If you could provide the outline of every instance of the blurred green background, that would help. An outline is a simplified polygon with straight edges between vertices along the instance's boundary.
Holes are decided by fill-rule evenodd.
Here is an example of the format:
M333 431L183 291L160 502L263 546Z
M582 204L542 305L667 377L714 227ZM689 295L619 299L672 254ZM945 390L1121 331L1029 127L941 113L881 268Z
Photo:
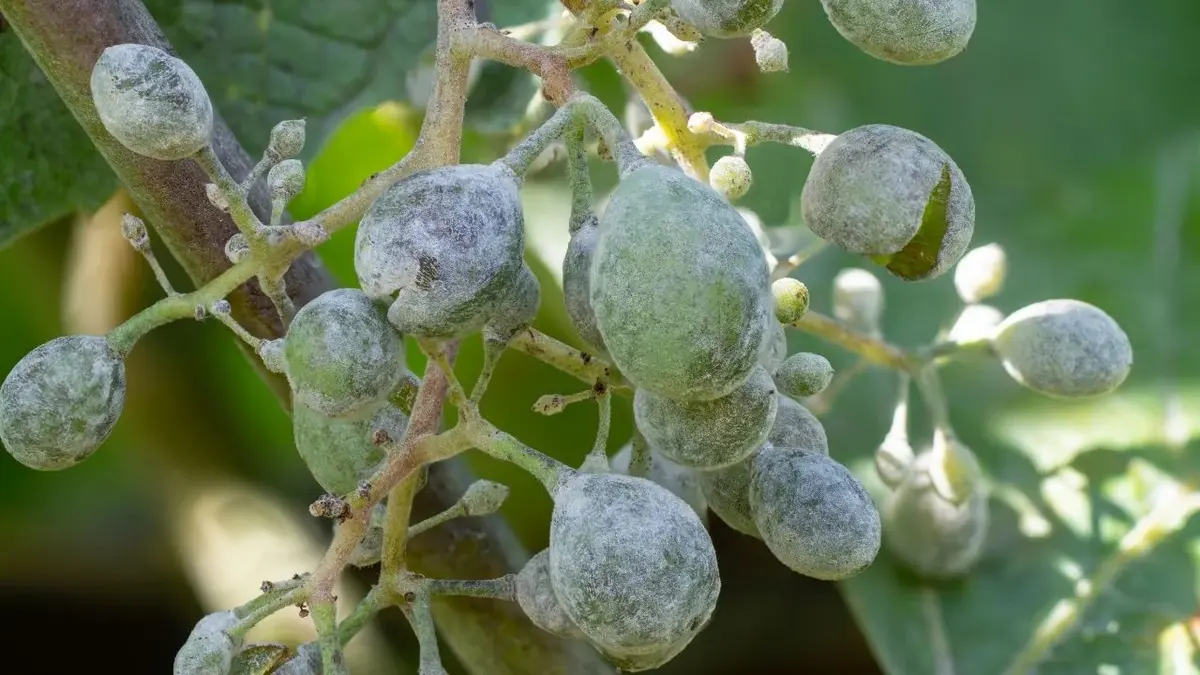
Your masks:
M936 590L959 675L993 675L1026 643L1053 604L1114 551L1121 536L1154 505L1159 489L1195 489L1194 436L1200 424L1196 339L1200 286L1199 134L1200 5L1190 0L1015 0L980 3L977 30L966 53L936 67L903 68L869 58L837 35L815 0L792 0L768 28L790 46L790 73L758 75L748 41L709 41L693 54L669 58L646 39L647 48L692 106L725 121L766 120L837 133L865 123L894 123L931 137L953 156L971 182L977 205L976 244L999 242L1009 252L1010 280L995 304L1006 312L1042 298L1075 297L1107 309L1127 331L1134 345L1135 369L1120 393L1102 401L1067 405L1019 390L994 362L954 365L945 372L954 422L997 487L993 541L977 576ZM182 323L155 332L131 355L126 413L102 451L72 471L37 474L0 455L0 604L11 618L0 643L29 646L4 671L25 674L83 672L110 665L128 673L163 673L199 614L249 599L259 582L311 567L327 534L304 508L319 492L291 446L289 418L219 325ZM896 571L885 554L869 573L842 588L790 574L760 544L709 519L725 582L715 621L664 673L934 673L923 587ZM149 272L118 236L117 221L126 204L120 194L95 212L71 215L0 251L0 373L35 346L65 332L102 332L159 296ZM1178 625L1188 634L1197 609L1196 526L1191 526L1127 572L1046 663L1045 672L1194 672L1196 659L1162 646ZM406 153L421 119L411 106L395 102L347 112L310 164L309 188L290 208L297 219L315 213ZM580 384L520 354L508 353L482 409L496 424L559 459L577 464L592 442L594 408L581 404L556 417L540 418L528 409L542 393L577 391ZM531 177L525 190L530 260L542 280L543 304L537 328L574 342L557 286L570 200L558 166ZM893 387L889 374L870 370L851 384L825 421L834 455L870 481L869 457L888 424ZM743 203L771 226L800 227L796 204L811 158L801 150L762 146L747 153L756 181ZM886 335L906 347L926 343L958 310L949 277L914 285L887 278ZM501 512L532 552L545 545L550 501L529 477L472 454L478 474L510 484L514 494ZM413 672L415 642L393 611L355 645L361 673ZM829 249L796 272L812 290L814 307L829 312L830 279L840 268L865 263ZM321 247L320 255L344 284L354 285L351 228ZM622 111L625 91L610 65L582 70L583 86ZM490 95L506 73L487 68L472 108L480 120L506 102ZM304 624L287 612L262 634L279 641L307 640ZM791 348L821 351L840 369L855 361L837 349L793 333ZM618 400L611 449L627 441L632 424L627 402ZM465 342L458 368L469 382L480 367L478 339ZM467 159L494 158L496 144L479 135L468 138ZM611 167L595 165L599 195L613 183ZM361 593L370 576L362 573L343 594ZM389 85L404 98L402 77ZM266 139L242 138L254 150Z

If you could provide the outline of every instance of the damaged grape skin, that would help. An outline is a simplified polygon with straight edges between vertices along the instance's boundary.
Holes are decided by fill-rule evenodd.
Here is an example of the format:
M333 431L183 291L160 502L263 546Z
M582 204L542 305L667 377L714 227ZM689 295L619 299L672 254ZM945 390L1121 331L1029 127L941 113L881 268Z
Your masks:
M600 235L590 274L591 303L608 353L621 373L638 388L678 400L710 400L728 394L745 382L757 364L773 305L766 259L740 213L711 188L670 167L647 163L622 178L601 218Z
M842 36L869 55L898 65L932 65L949 59L965 49L973 33L976 22L976 0L821 0L830 21Z
M678 464L651 449L651 466L646 478L667 489L691 506L703 523L707 524L707 503L700 484L700 472ZM610 460L611 471L627 476L632 453L632 443L627 443Z
M779 12L783 5L783 0L672 0L671 5L674 10L682 19L705 35L718 38L734 38L748 36L756 29L764 27Z
M297 450L315 479L328 492L335 495L345 495L355 490L360 482L369 476L386 455L385 447L373 443L374 432L383 429L391 439L402 439L409 419L390 403L385 403L372 414L357 420L347 420L328 417L301 404L295 405L293 411L293 432Z
M388 318L403 333L436 339L456 338L480 330L522 273L524 244L524 224L516 176L503 165L475 165L443 167L416 173L392 186L371 206L359 225L355 246L355 268L361 287L372 299L389 303Z
M519 606L529 619L539 628L557 636L567 638L583 639L584 635L567 614L554 592L550 577L549 561L550 557L549 549L545 549L532 557L519 572L516 579L516 595Z
M591 304L590 293L590 270L600 233L598 220L593 216L586 219L577 231L572 233L563 262L562 279L564 302L569 319L582 340L594 351L603 356L608 353L604 349L604 342L596 323L596 316Z
M797 573L817 579L833 581L850 578L861 572L873 562L881 546L881 519L874 502L859 481L842 465L825 454L797 449L767 446L755 456L750 479L750 504L755 523L764 541L778 560Z
M715 608L721 585L715 551L703 524L684 501L649 480L610 473L576 473L556 490L550 528L550 572L554 591L569 616L592 643L611 656L650 663L654 667L653 655L669 660L672 646L681 649L705 626Z
M730 466L748 457L766 438L772 427L777 407L775 383L768 372L760 366L751 375L742 386L724 397L708 401L677 401L640 389L635 394L634 409L637 426L652 448L674 462L690 468L709 470Z
M36 470L61 470L75 465L90 456L108 437L122 412L126 393L126 380L123 360L104 337L76 335L56 338L32 350L8 374L0 387L0 442L19 463Z
M288 379L295 398L299 403L330 417L360 417L389 396L406 371L405 353L401 336L388 322L381 308L360 290L346 288L327 291L298 310L289 327L283 349Z

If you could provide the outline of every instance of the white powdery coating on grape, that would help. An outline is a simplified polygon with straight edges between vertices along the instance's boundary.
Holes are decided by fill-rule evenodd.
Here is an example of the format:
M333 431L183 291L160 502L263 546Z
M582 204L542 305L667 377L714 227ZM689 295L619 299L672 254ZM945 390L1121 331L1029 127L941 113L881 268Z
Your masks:
M846 39L865 52L880 59L903 65L928 65L940 62L957 55L967 46L976 24L976 0L821 0L827 15L834 26Z
M778 402L776 416L767 440L776 447L789 448L796 448L828 455L829 451L827 435L820 421L803 405L787 396L781 394L776 396Z
M90 456L107 438L123 410L126 388L124 363L105 338L97 336L63 336L41 345L25 356L9 373L0 387L0 441L15 459L29 468L40 470L60 470L74 465Z
M177 653L173 666L173 675L227 675L232 662L233 654L241 647L241 640L235 640L226 632L238 622L235 612L228 610L207 615L196 624L182 648Z
M405 353L400 334L387 320L380 307L358 289L335 289L324 293L300 309L291 322L284 344L287 374L295 397L301 403L325 415L336 417L360 417L390 395L405 372Z
M974 203L971 191L961 171L948 154L928 138L912 131L893 126L876 124L859 127L838 135L815 160L802 192L802 210L806 224L819 236L850 252L866 255L890 255L903 249L918 232L933 190L942 179L943 166L948 166L950 173L950 193L946 209L947 228L931 276L935 276L960 260L969 245L974 225Z
M321 675L322 667L322 658L318 643L310 642L299 646L296 651L296 655L271 672L271 675Z
M357 420L347 420L328 417L301 404L295 405L293 411L293 434L297 450L316 481L328 492L337 495L345 495L356 489L359 482L369 477L386 454L385 448L373 443L373 434L381 428L393 439L402 439L408 420L404 413L387 402L373 414Z
M1055 299L1041 302L1025 307L1008 316L997 329L994 346L1009 374L1020 383L1047 396L1062 398L1079 398L1096 396L1111 392L1123 383L1132 366L1133 357L1131 345L1124 331L1107 313L1087 303L1069 299Z
M651 467L646 477L657 484L669 490L678 497L689 504L703 523L707 524L707 503L700 484L700 472L678 464L651 449ZM632 457L632 445L627 442L610 461L610 467L613 472L628 475L630 461Z
M572 234L563 262L562 279L564 302L568 316L573 326L585 343L592 349L602 355L606 354L603 339L597 326L595 313L591 305L590 292L590 270L600 233L598 220L593 217L586 220L576 232Z
M715 551L705 528L687 503L647 479L611 474L576 474L556 492L550 530L550 570L554 591L568 614L589 639L608 652L625 657L661 653L667 646L685 644L703 628L716 606L721 585Z
M606 347L617 367L636 387L676 399L703 400L722 397L742 385L756 365L773 302L765 257L741 215L712 189L673 168L650 164L633 171L621 181L601 219L600 236L590 274L591 303Z
M752 173L750 168L743 158L733 155L728 155L717 160L711 168L709 181L712 188L729 200L737 200L746 194L752 185Z
M785 330L782 325L775 318L768 318L768 326L759 360L759 365L766 369L768 373L773 373L784 363L787 358L788 345Z
M635 393L634 408L636 424L651 448L677 463L687 467L709 470L732 465L745 459L766 439L774 420L777 404L775 384L768 372L759 365L741 387L726 396L708 401L676 401L639 388Z
M838 580L855 576L872 563L878 553L881 541L881 526L879 513L869 494L845 467L824 454L767 446L755 456L750 484L750 503L755 523L765 542L776 558L797 573L823 580Z
M136 153L160 160L179 160L193 155L209 143L213 124L212 106L202 82L187 64L157 48L138 44L122 44L105 49L94 66L90 82L92 95L98 115L106 130L124 146Z
M519 277L523 265L524 225L516 179L509 169L494 165L458 165L416 173L388 189L370 208L359 226L355 247L355 268L361 286L372 299L390 301L389 320L403 332L431 338L460 337L483 328L496 302L500 301Z
M505 342L511 340L517 333L531 325L537 315L540 305L540 285L535 275L527 265L523 265L519 275L506 294L493 305L485 331L489 337Z
M533 623L540 628L555 635L568 638L583 638L583 634L567 614L554 592L550 577L549 549L545 549L531 558L517 575L516 584L517 600L522 610Z
M966 573L980 558L987 535L990 518L985 490L977 489L962 503L957 505L941 497L933 485L929 470L933 455L927 451L917 457L897 488L890 496L883 513L884 546L916 574L933 579L955 577Z
M781 40L772 36L764 31L757 31L751 37L751 44L755 53L756 62L762 73L787 72L789 56L787 45Z
M671 0L671 6L678 15L705 35L720 38L734 38L748 35L754 30L767 24L782 8L783 0Z
M793 397L804 397L816 395L829 385L834 375L834 369L826 358L818 354L801 352L790 356L775 373L775 381L783 394Z

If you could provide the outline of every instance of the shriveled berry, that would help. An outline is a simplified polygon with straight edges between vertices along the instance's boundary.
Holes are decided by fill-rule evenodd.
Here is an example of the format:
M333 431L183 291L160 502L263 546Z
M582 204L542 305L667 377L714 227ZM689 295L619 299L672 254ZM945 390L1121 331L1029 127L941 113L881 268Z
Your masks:
M707 504L700 485L699 471L680 465L651 449L651 466L646 478L667 489L691 506L703 523L707 523ZM632 444L627 442L610 461L610 467L613 472L628 475L630 462L632 458Z
M817 395L828 386L834 374L834 369L826 358L818 354L803 352L791 355L775 373L775 381L782 393L792 397L805 397Z
M108 437L123 409L126 387L123 359L104 337L76 335L56 338L34 349L11 370L0 387L0 440L11 455L23 465L36 470L60 470L74 465L90 456Z
M405 372L405 354L400 334L388 322L381 308L359 289L334 289L319 296L300 309L290 324L284 344L287 374L295 399L309 408L331 417L359 417L372 410L391 393Z
M736 201L746 194L752 185L752 172L744 158L736 155L727 155L717 160L711 168L709 180L710 186L729 201Z
M371 298L390 303L388 318L401 331L428 338L458 337L480 330L519 277L523 268L524 224L516 176L501 165L457 165L419 172L397 183L376 200L359 224L355 248L355 267L361 287Z
M583 638L583 634L567 614L555 594L550 579L550 558L549 549L545 549L532 557L521 570L516 579L516 592L518 604L529 619L538 627L560 637L573 638Z
M897 276L910 281L938 276L957 263L967 250L974 228L975 207L971 189L955 162L931 140L915 132L890 125L875 124L858 127L840 135L816 158L802 192L802 210L806 224L819 236L848 251L871 257Z
M883 60L902 65L932 65L953 57L965 49L973 33L976 22L976 0L821 0L827 15L842 36L866 53Z
M562 278L564 302L568 316L573 326L585 343L595 352L605 354L603 338L597 326L596 316L591 304L590 291L590 271L594 254L599 238L599 222L594 216L582 221L581 225L572 235L563 261Z
M756 365L772 305L765 256L739 213L714 191L676 169L648 163L622 178L601 219L600 236L591 271L591 301L605 346L621 373L640 389L681 400L709 400L726 395L744 383Z
M782 8L783 0L671 0L671 6L678 15L705 35L720 38L732 38L750 35L753 31L766 25Z
M742 386L724 397L707 401L676 401L639 388L635 394L634 409L637 426L652 448L673 461L687 467L708 470L729 466L745 459L765 440L774 420L777 404L775 384L765 368L758 367Z
M1092 305L1077 300L1055 299L1029 305L1008 316L996 330L993 343L1008 373L1021 384L1044 395L1059 398L1080 398L1096 396L1110 392L1122 384L1132 367L1133 356L1131 345L1124 331L1108 314Z
M374 433L382 428L391 439L402 439L408 420L400 410L389 404L381 405L374 414L358 419L341 419L328 417L298 402L293 409L293 432L297 450L315 479L327 492L337 495L345 495L355 490L360 482L369 476L386 455L386 449L373 442Z
M715 551L706 529L689 506L666 489L644 479L610 473L581 473L573 475L556 490L550 529L550 573L554 591L569 616L589 640L608 653L625 658L660 654L668 647L685 645L702 629L713 612L721 586Z
M241 646L241 639L235 639L227 632L239 621L233 611L227 610L206 615L196 624L182 648L178 651L173 664L173 675L227 675L235 653Z
M208 145L212 134L213 110L205 88L195 72L183 61L158 48L139 44L121 44L104 49L93 68L90 85L97 113L106 130L124 146L135 153L161 160L176 160L189 157Z
M765 543L777 558L795 572L822 580L846 579L858 574L873 562L880 548L881 526L879 513L871 497L848 469L825 454L785 448L777 448L767 445L755 456L750 484L750 504L755 523Z

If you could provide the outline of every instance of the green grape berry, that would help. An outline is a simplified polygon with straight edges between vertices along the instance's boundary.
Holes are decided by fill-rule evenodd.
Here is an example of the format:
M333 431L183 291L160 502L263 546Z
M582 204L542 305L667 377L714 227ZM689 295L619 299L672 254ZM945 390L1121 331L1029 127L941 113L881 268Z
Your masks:
M105 49L94 66L90 82L93 100L99 117L106 130L124 146L135 153L160 160L177 160L191 156L209 144L213 125L213 110L205 88L195 72L183 61L158 48L139 44L120 44Z
M753 31L766 25L782 8L783 0L671 0L671 7L679 17L696 28L704 35L720 38L732 38L750 35Z
M976 22L976 0L821 0L827 15L841 35L866 53L883 60L902 65L932 65L953 57L965 49L973 33Z
M596 316L591 304L590 293L590 269L599 238L599 221L593 216L583 221L579 228L572 233L564 259L562 270L562 282L564 302L569 319L582 340L593 350L601 354L605 354L603 338L597 326Z
M108 437L123 409L126 387L123 359L104 337L76 335L56 338L32 350L11 370L0 387L0 440L11 455L23 465L36 470L60 470L74 465L90 456Z
M729 201L736 201L748 192L752 184L752 172L744 158L736 155L728 155L716 160L711 169L709 179L710 186Z
M842 465L823 453L775 447L767 445L755 456L750 483L750 504L755 523L765 542L776 558L797 573L823 580L839 580L855 576L872 563L878 553L881 542L881 520L873 500L856 478Z
M391 439L402 439L408 420L404 413L390 404L383 404L371 415L358 419L341 419L329 417L298 403L293 410L293 434L297 449L313 477L328 493L344 496L356 489L360 481L367 479L385 456L385 449L372 441L375 432L383 429Z
M732 465L745 459L766 439L774 420L777 404L775 385L769 373L759 366L740 388L721 398L705 401L676 401L639 388L635 394L634 407L636 423L651 448L677 463L692 468L710 470Z
M588 639L609 655L629 659L659 654L659 659L670 659L669 647L686 645L705 625L714 610L721 585L714 547L702 523L684 501L649 480L610 473L577 473L564 482L555 493L550 529L550 573L554 591L567 613ZM650 659L643 667L662 665Z
M950 268L966 253L974 228L975 207L971 189L955 162L931 140L915 132L893 126L876 124L857 127L838 136L817 157L803 188L801 200L804 220L814 233L848 251L871 257L901 279L914 280L936 277Z
M236 614L230 610L205 615L194 627L182 648L177 652L173 666L173 675L227 675L235 653L241 646L241 640L233 638L228 632L238 621Z
M771 289L775 304L775 316L780 324L791 324L799 320L807 313L810 303L810 295L807 286L801 281L788 277L784 277L773 282Z
M296 401L330 417L360 417L389 396L405 372L405 354L401 337L377 305L358 289L334 289L319 296L300 309L290 324L284 344L286 371Z
M989 516L986 492L980 489L973 490L963 502L957 504L945 498L935 488L930 472L933 453L925 452L917 456L886 503L883 511L884 543L888 550L916 575L931 579L944 579L963 575L973 567L982 554L989 525Z
M1108 314L1092 305L1077 300L1055 299L1029 305L1011 314L997 327L992 344L1008 373L1022 385L1045 395L1057 398L1081 398L1097 396L1113 391L1124 382L1132 366L1133 356L1128 336Z
M757 364L771 308L768 271L763 253L739 212L710 188L673 168L647 163L622 178L601 219L600 235L590 275L591 302L605 347L622 374L638 388L678 400L709 400L726 395L743 384Z
M707 505L700 483L699 472L676 463L651 448L651 466L646 478L667 489L691 506L703 523L707 523ZM632 444L627 442L610 461L610 467L613 472L628 475L630 462L632 458Z
M355 244L355 268L361 287L373 299L389 303L388 319L402 332L435 339L457 338L481 329L521 276L523 266L524 223L516 176L501 165L456 165L419 172L395 184L374 202L360 223Z
M792 397L805 397L817 395L828 386L834 374L834 369L828 360L819 354L802 352L790 356L775 373L775 381L782 393Z
M516 594L518 603L525 614L539 628L558 636L568 638L584 638L583 634L567 614L554 592L550 577L550 556L549 549L545 549L532 557L519 572L516 579Z
M527 265L523 265L520 273L505 295L494 304L491 310L491 317L485 327L485 333L491 338L507 343L519 332L532 324L539 310L541 298L540 285L535 275Z

